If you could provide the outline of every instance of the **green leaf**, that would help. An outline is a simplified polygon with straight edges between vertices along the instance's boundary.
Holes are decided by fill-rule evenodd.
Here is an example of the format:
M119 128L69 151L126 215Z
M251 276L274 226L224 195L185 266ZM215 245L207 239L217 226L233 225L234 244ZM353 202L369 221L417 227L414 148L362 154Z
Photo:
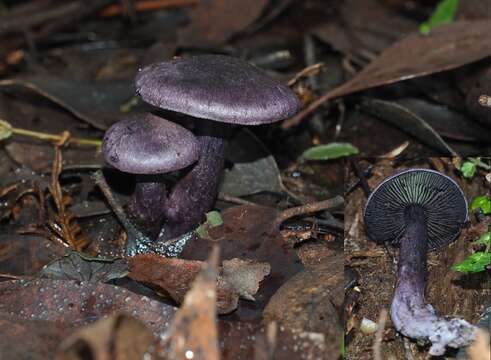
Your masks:
M459 272L467 272L465 273L474 272L480 272L485 270L487 265L491 264L491 253L483 252L476 252L466 258L463 262L453 265L452 269Z
M474 211L480 209L481 209L484 215L490 214L491 212L491 200L488 196L482 195L474 198L471 204L471 210Z
M206 213L206 222L200 225L195 231L197 235L201 238L206 239L210 239L210 236L208 232L209 229L212 228L219 226L223 224L223 221L219 212L215 211L211 211L211 212Z
M490 246L491 244L491 232L488 231L481 235L479 239L473 242L473 244L479 245L483 245Z
M459 169L465 178L473 178L476 172L476 164L473 162L469 161L465 161L461 166Z
M442 0L438 5L433 13L429 19L429 20L420 25L420 32L423 34L427 34L434 28L440 25L453 22L454 19L459 6L459 0Z
M12 130L12 126L8 122L1 120L0 121L0 140L6 139L12 136L13 132Z
M307 160L329 160L352 155L355 155L359 153L358 149L352 145L348 143L331 143L329 144L316 146L309 149L305 151L302 155L303 158Z
M209 226L210 227L214 227L219 226L223 224L223 221L219 212L217 211L212 211L207 213L206 214L207 222Z

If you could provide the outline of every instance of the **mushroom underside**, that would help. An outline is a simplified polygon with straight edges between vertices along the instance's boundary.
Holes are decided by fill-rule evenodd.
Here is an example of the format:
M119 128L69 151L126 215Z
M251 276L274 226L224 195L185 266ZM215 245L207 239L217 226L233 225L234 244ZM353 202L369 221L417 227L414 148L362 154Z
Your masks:
M468 217L466 199L458 185L450 178L433 170L423 169L410 169L385 179L369 196L364 215L367 231L373 239L400 245L397 282L391 306L391 317L396 330L403 335L414 339L428 341L432 344L429 353L433 355L443 355L447 346L457 348L468 345L475 339L476 327L462 319L442 317L425 300L425 291L427 279L427 250L436 249L455 240Z

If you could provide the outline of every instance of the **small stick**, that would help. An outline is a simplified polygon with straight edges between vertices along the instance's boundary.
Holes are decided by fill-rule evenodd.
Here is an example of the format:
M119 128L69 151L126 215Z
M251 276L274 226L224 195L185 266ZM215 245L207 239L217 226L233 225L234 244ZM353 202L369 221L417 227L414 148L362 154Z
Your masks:
M69 135L66 131L59 135L35 131L25 129L12 127L10 123L0 118L0 135L3 130L9 131L13 134L34 138L41 140L53 141L59 143L62 141L75 144L82 145L90 145L98 147L102 146L102 141L98 139L94 139L74 138Z
M369 196L371 191L363 171L360 168L356 158L350 157L350 159L349 160L356 174L360 181L360 185L361 185L365 195L367 197Z
M295 74L293 78L288 81L287 85L291 87L292 86L296 84L301 78L309 76L318 74L324 66L324 63L320 62L319 62L306 67L296 74Z
M129 253L136 248L137 244L137 239L141 239L146 238L131 222L128 218L122 207L119 203L115 198L107 183L101 170L97 170L99 171L94 172L92 176L96 184L101 190L113 211L123 227L126 231L128 236L127 245L127 253Z
M383 335L385 328L386 320L387 322L388 313L386 309L382 309L379 316L377 331L376 330L375 339L373 345L373 356L375 360L383 360L382 355L381 348L381 344L383 340Z
M317 202L307 204L296 207L290 208L283 211L279 214L275 220L276 227L280 227L281 223L292 217L305 214L326 210L340 206L344 204L344 198L339 195L333 198Z
M21 275L16 275L5 273L0 273L0 277L14 280L22 280L31 279L32 277Z
M198 0L146 0L135 2L132 9L136 12L140 12L157 10L175 7L187 6L194 5L198 4ZM124 13L124 7L120 4L114 4L107 7L98 14L103 17L110 17L120 15Z
M244 205L257 205L256 203L237 197L228 195L226 194L219 194L218 198L219 200L235 204Z

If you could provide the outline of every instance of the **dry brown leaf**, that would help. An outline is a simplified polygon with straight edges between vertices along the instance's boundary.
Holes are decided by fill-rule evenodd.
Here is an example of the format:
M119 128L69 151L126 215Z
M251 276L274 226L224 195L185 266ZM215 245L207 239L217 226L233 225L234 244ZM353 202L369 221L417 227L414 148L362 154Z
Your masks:
M71 330L67 324L36 320L36 321L21 319L16 316L3 313L0 316L0 357L3 359L20 359L41 360L50 359L59 344Z
M96 282L65 280L38 279L30 281L20 280L0 282L0 313L16 314L20 319L29 320L40 320L59 323L69 327L85 325L93 322L99 318L122 312L129 313L143 322L157 334L166 330L169 321L173 316L175 311L174 307L138 294L133 293L124 288ZM0 337L6 332L9 328L0 328Z
M478 21L459 21L433 29L430 35L423 35L419 33L415 33L398 42L383 52L372 62L350 80L342 85L325 94L313 102L305 109L295 116L283 122L282 128L286 129L296 125L305 117L327 101L359 91L452 69L483 59L491 54L491 41L486 41L491 27L491 19Z
M236 258L229 260L224 260L222 265L221 278L219 281L219 285L221 281L229 284L242 298L253 301L255 300L253 296L258 291L261 280L270 273L271 268L268 263L258 263L248 260L243 260Z
M202 47L215 46L223 43L235 34L243 30L257 19L263 11L268 3L268 0L256 0L252 1L234 0L202 0L200 5L196 7L191 11L190 22L188 26L179 31L179 44L182 46L197 46Z
M139 360L143 358L149 347L155 340L151 330L146 327L142 322L128 315L119 314L100 320L95 323L79 329L62 343L56 357L57 360L81 360L86 359L87 352L91 353L91 358L101 360Z
M182 303L186 295L197 275L205 266L206 262L179 259L167 258L156 255L145 254L129 258L130 272L128 276L135 280L148 284L159 292L169 294L172 299L178 303ZM221 314L229 313L237 308L239 296L245 299L254 300L253 296L258 290L260 281L269 274L270 268L269 264L237 259L224 261L217 282L217 311Z

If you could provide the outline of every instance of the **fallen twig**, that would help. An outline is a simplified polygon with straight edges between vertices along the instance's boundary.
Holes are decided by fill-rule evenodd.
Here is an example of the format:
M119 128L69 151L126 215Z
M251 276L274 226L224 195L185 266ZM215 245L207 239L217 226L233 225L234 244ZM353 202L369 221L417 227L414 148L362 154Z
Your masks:
M187 6L196 5L199 3L198 0L145 0L143 1L138 1L134 3L134 11L137 12L151 11L171 8ZM121 15L125 13L125 10L122 4L112 4L107 7L98 14L103 17L111 17Z
M47 133L29 130L25 129L12 127L10 123L0 118L0 139L8 137L3 135L4 133L8 135L8 133L18 135L34 138L41 140L53 141L57 143L61 142L66 140L66 143L72 144L83 145L93 145L91 146L101 147L102 141L98 139L92 139L76 138L72 137L66 131L60 135L58 135ZM68 134L67 139L64 138L65 134Z
M226 194L221 194L218 196L218 200L240 205L257 205L256 203L237 197L228 195Z
M320 62L306 67L299 72L294 75L294 77L289 80L287 84L290 87L296 84L300 79L304 77L318 74L324 66L324 63Z
M382 309L379 316L378 325L373 345L373 356L375 360L383 360L382 356L381 345L381 344L383 340L383 335L385 328L386 320L387 322L388 313L386 309Z
M344 198L339 195L333 198L317 202L307 204L296 207L290 208L283 211L276 217L275 221L275 225L278 227L286 220L295 216L326 210L340 206L344 204Z

